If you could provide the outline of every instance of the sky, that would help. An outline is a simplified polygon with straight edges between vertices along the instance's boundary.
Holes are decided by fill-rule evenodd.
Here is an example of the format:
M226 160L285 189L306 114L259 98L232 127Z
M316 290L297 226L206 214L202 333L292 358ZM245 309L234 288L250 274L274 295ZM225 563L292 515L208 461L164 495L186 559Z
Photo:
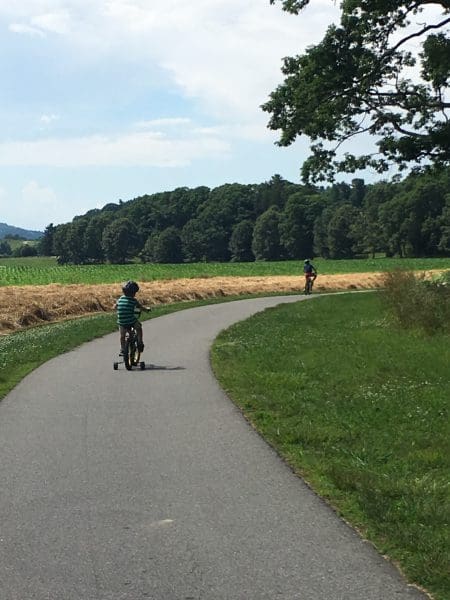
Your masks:
M57 224L70 221L76 216L109 203L182 187L206 186L213 188L226 183L261 183L278 174L292 182L300 183L300 168L308 153L308 139L302 138L286 149L274 145L280 134L266 128L270 115L260 108L283 78L281 71L283 57L301 54L308 46L318 43L331 23L339 23L339 3L333 0L314 0L298 17L282 11L280 2L271 5L269 0L77 0L0 0L0 222L28 229L42 230L50 223ZM380 178L366 172L361 175L369 182Z
M279 135L266 129L269 116L259 108L282 80L282 57L298 53L320 40L327 26L339 17L336 5L330 0L317 0L299 17L282 12L280 4L270 5L269 0L61 0L0 0L0 222L28 229L42 230L48 225L71 221L73 217L109 203L181 187L218 186L228 182L257 183L269 180L276 173L291 181L300 182L300 165L308 153L305 139L286 149L274 145Z
M67 0L0 0L0 222L28 229L43 230L46 226L70 221L76 216L109 203L182 187L207 186L211 188L227 183L261 183L278 174L292 182L300 182L300 167L309 153L307 139L302 138L286 149L274 145L280 134L266 128L270 115L260 108L283 78L281 71L283 57L302 53L309 46L320 41L331 22L339 23L339 3L332 0L314 0L298 17L282 11L280 1L271 6L269 0ZM380 177L365 173L366 182Z

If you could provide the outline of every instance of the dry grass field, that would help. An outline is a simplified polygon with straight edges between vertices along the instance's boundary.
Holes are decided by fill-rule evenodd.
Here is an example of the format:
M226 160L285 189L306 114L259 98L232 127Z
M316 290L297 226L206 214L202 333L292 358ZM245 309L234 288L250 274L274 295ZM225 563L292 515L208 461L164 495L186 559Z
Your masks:
M114 302L121 292L119 285L106 284L102 285L66 285L54 284L43 286L11 286L0 288L0 334L4 334L33 325L86 315L91 313L112 311ZM269 276L267 277L214 277L208 278L167 280L142 283L138 298L145 305L157 305L183 301L247 294L282 292L299 292L303 290L304 280L302 276ZM381 286L382 277L380 273L353 274L320 276L315 283L315 291L320 292L351 290L374 289Z

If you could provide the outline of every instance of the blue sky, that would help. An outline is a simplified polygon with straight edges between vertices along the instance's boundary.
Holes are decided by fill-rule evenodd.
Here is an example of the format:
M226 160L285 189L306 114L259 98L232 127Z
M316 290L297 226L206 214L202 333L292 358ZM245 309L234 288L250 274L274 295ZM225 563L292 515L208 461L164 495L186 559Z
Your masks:
M283 56L296 54L320 40L327 26L337 19L338 9L332 0L317 0L300 16L288 15L265 0L77 0L0 0L0 222L31 229L43 229L48 223L68 222L76 215L105 204L183 186L216 186L229 182L254 183L266 181L275 173L298 183L300 166L307 154L307 140L301 140L288 149L274 146L277 134L266 129L268 117L259 107L282 79L280 68Z

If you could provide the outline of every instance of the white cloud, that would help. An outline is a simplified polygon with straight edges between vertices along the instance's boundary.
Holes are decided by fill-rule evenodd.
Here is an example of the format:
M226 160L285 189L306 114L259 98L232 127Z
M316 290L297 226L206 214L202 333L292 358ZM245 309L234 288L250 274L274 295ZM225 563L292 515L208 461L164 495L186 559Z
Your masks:
M58 12L42 14L36 16L31 19L31 23L42 30L62 35L69 33L71 25L71 18L68 12L64 11L65 12Z
M21 29L40 36L50 32L64 34L67 43L76 48L78 59L92 62L128 58L146 76L149 64L165 70L184 95L200 102L210 115L228 121L239 115L252 120L259 111L259 106L281 79L280 67L283 56L297 53L320 38L329 23L340 11L330 0L315 0L301 18L284 13L279 5L271 6L267 0L194 0L188 3L183 0L165 0L161 3L144 0L58 0L21 0L20 4L0 0L0 14L22 21Z
M32 36L45 37L44 32L37 28L29 25L16 23L9 24L9 30L14 33L32 35Z
M33 180L27 183L22 187L19 198L15 201L2 201L2 219L9 224L16 226L39 230L43 229L45 225L45 219L50 218L48 215L57 222L58 218L62 216L63 208L59 202L55 193L50 187L42 186L37 181Z
M93 203L83 202L75 202L65 199L59 198L57 193L49 186L35 180L30 180L22 188L20 194L20 199L12 206L5 207L8 219L8 223L13 225L42 231L50 222L57 223L66 222L72 219L74 214L80 214L93 207Z
M139 129L151 129L163 127L164 128L177 127L191 124L191 119L182 117L175 117L171 118L162 118L136 122L135 126Z
M56 195L52 189L48 187L44 187L39 185L39 183L33 180L28 183L23 187L22 192L22 198L27 205L38 204L42 207L45 205L49 207L49 208L55 205L57 201Z
M229 152L229 144L217 137L188 135L185 137L171 138L160 132L144 132L127 134L111 137L98 135L94 136L66 139L48 139L44 140L0 143L0 166L42 166L65 167L102 166L123 166L172 167L187 166L197 159L226 157Z
M45 125L48 125L54 121L56 121L60 119L60 116L55 114L43 114L40 118L40 122Z

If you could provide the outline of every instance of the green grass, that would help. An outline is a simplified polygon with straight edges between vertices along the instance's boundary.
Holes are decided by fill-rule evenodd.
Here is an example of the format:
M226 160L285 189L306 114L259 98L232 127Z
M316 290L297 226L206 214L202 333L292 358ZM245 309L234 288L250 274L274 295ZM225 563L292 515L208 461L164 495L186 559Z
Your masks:
M0 259L0 285L43 285L52 283L71 284L90 284L115 283L132 278L138 281L149 281L163 279L224 276L296 275L303 272L303 261L258 262L250 263L200 263L178 264L146 264L136 263L125 265L58 265L53 258L31 257L27 259ZM325 274L384 271L394 270L399 268L413 270L442 269L450 269L450 258L432 259L398 259L376 258L377 259L345 260L332 260L318 259L313 261L320 274Z
M261 433L312 486L383 552L399 563L409 579L427 588L440 600L450 599L449 546L450 500L450 341L448 335L427 336L418 332L397 330L390 323L377 294L359 294L348 296L331 296L270 309L230 328L218 337L212 351L212 364L222 385Z

